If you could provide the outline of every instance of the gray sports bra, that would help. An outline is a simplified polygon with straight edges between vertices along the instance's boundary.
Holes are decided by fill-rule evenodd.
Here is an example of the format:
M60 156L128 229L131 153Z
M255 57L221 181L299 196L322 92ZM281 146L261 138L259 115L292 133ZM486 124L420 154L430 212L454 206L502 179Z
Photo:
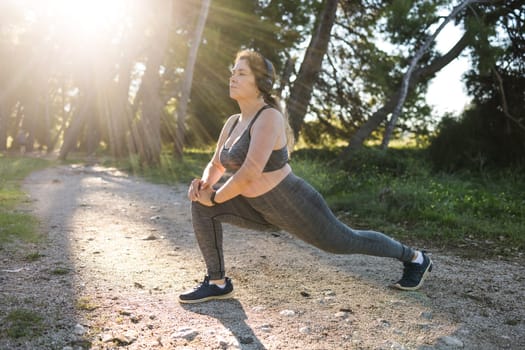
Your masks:
M220 162L228 171L233 172L239 169L245 160L248 152L251 137L250 132L252 126L262 111L272 106L265 105L258 111L248 126L243 132L239 139L229 148L223 147L220 154ZM280 169L287 164L289 160L287 147L286 145L282 148L277 150L273 150L262 172L271 172ZM235 121L228 134L229 137L237 124L239 119L238 117Z

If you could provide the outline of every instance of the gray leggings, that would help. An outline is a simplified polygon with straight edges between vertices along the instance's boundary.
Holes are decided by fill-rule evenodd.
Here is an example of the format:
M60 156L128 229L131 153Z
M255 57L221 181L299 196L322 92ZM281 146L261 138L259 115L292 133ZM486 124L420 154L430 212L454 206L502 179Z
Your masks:
M414 250L402 244L379 232L355 230L347 226L336 218L321 195L310 185L302 179L291 173L273 189L263 195L253 198L239 196L218 205L208 207L196 202L192 202L192 219L195 235L204 258L210 279L222 279L225 275L223 251L223 237L222 222L245 228L264 231L281 229L324 251L339 254L362 254L395 258L406 262L411 261L414 254Z

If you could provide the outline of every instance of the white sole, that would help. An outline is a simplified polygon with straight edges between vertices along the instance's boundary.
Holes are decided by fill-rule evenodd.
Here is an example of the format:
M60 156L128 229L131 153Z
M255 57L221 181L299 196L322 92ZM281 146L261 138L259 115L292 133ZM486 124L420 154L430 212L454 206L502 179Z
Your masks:
M178 301L180 302L178 303L189 304L193 304L200 303L213 300L222 300L231 298L235 295L233 291L227 294L216 296L212 296L200 299L194 300L184 300L179 297Z

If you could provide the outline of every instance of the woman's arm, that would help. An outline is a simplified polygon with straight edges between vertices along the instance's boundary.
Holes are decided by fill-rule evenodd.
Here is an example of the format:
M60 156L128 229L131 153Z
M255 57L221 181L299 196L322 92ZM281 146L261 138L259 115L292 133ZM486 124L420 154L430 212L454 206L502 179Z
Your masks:
M219 137L214 154L204 170L201 178L193 179L188 190L188 198L193 201L199 200L200 196L200 192L208 188L210 188L216 183L217 183L224 173L225 169L220 162L220 152L227 138L227 132L233 124L233 121L237 118L235 115L230 117L224 125Z
M220 162L215 162L215 160L211 160L207 165L203 172L202 177L202 181L204 186L206 187L210 187L217 183L225 172L225 169Z

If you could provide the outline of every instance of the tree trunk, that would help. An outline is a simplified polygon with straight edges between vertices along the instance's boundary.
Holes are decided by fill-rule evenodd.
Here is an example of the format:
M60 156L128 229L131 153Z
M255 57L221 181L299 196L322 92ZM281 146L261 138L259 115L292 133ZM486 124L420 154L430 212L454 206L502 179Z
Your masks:
M361 148L365 140L381 123L394 109L398 100L399 100L401 93L400 89L392 95L382 107L371 116L368 120L351 138L348 146L344 149L339 158L344 160L353 151ZM448 64L459 55L468 44L469 38L468 33L465 33L461 39L456 44L447 54L437 58L429 65L415 70L411 77L408 86L409 92L421 79L430 77Z
M181 91L177 105L176 114L177 125L176 130L174 156L178 159L182 159L185 142L185 120L191 91L194 68L197 56L209 10L211 0L203 0L198 20L191 43L192 43L188 55L184 78L182 84Z
M414 57L413 57L407 70L403 77L401 86L399 92L399 96L394 108L390 121L385 129L385 131L381 147L383 149L387 149L399 115L406 99L412 74L417 64L426 52L432 43L444 27L462 11L466 6L479 1L475 0L466 0L453 9L453 10L445 19L431 36L429 36L423 45L419 48Z
M42 141L45 145L46 150L49 154L50 150L51 144L51 125L52 127L51 118L51 110L50 112L51 107L50 105L49 90L45 90L47 91L44 91L45 95L45 108L44 106L45 112L45 130L43 130L44 135L44 139Z
M129 91L131 83L131 73L133 68L135 53L138 49L134 46L139 44L134 40L135 36L134 29L123 30L121 42L111 55L118 64L117 76L118 78L117 82L111 81L108 88L110 97L104 100L105 113L109 116L106 119L106 125L109 144L109 149L113 157L119 158L127 156L134 149L128 144L129 138L129 134L132 124L132 111L131 104L129 100Z
M304 120L311 97L314 84L321 69L323 58L326 54L330 37L330 33L334 23L338 4L338 0L326 0L324 6L319 23L313 34L296 79L290 91L290 95L287 104L287 108L289 115L290 123L294 133L295 138L297 139L304 123Z
M36 122L39 117L38 114L38 100L37 96L36 89L31 89L26 96L25 95L21 102L23 105L23 115L22 128L27 132L27 136L25 140L25 150L28 152L33 152L34 148L35 139L35 135L37 132L37 127Z
M8 116L8 111L5 99L1 95L0 98L0 152L3 152L7 150L7 136Z
M168 42L168 35L171 25L170 21L171 17L171 2L169 2L167 9L165 0L158 0L150 3L153 8L153 14L152 18L158 19L158 23L154 23L154 32L151 41L151 47L148 54L147 67L143 77L142 85L142 117L137 125L140 130L133 135L140 138L134 140L138 147L139 154L142 163L149 166L156 165L160 162L161 144L160 123L163 110L163 101L160 95L161 91L161 86L160 69L163 62Z
M95 102L97 99L93 98L91 103L87 111L85 121L86 125L84 139L85 150L87 155L90 156L94 155L101 141L101 133L100 112Z
M86 101L84 101L82 106L77 113L72 114L70 123L69 127L65 130L64 135L64 140L59 152L59 160L66 160L67 156L76 146L83 129L85 125L85 121L87 117L89 108L88 109L89 103Z
M131 110L128 98L129 92L130 81L131 61L124 54L119 64L118 82L109 86L109 95L111 98L105 101L105 106L107 117L107 128L109 143L109 147L112 155L117 158L126 156L128 153L126 142L127 138L127 133L131 124Z

